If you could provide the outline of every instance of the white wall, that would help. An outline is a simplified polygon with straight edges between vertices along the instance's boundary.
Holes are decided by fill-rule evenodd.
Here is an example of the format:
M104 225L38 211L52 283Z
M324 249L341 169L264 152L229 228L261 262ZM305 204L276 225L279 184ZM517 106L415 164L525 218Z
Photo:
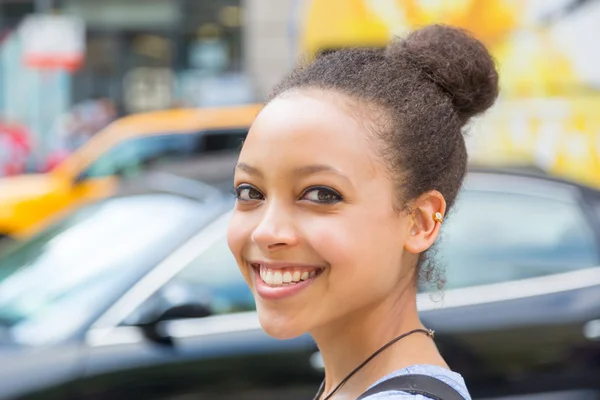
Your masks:
M297 41L294 37L295 20L298 16L297 7L299 0L243 0L242 4L244 12L244 33L243 31L245 69L254 83L256 92L261 99L267 96L273 86L293 67L296 56Z

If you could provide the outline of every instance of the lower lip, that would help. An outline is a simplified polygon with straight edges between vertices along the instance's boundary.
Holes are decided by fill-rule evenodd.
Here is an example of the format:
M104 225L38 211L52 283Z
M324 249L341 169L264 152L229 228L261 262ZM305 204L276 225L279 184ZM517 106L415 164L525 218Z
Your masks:
M275 287L267 285L260 276L260 273L258 269L251 267L254 272L256 291L261 298L268 300L281 300L296 294L309 286L320 276L321 272L318 272L315 276L303 281L290 285L279 286Z

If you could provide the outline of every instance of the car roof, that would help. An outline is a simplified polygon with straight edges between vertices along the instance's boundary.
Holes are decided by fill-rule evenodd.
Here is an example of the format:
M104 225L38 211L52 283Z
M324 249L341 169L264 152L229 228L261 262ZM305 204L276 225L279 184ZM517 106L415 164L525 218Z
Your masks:
M600 189L586 185L583 183L553 175L535 166L523 165L504 166L502 167L495 166L491 167L483 165L471 165L468 169L469 174L483 174L499 176L510 176L519 178L532 179L573 187L589 195L600 196Z
M169 132L175 133L209 129L213 130L235 128L248 128L256 117L262 107L261 103L236 106L189 109L174 109L134 114L118 119L98 134L105 135L112 135L123 137L154 135Z
M86 164L117 144L131 138L148 137L166 134L186 134L208 130L215 132L239 129L248 129L260 111L263 104L254 104L224 107L201 108L191 109L173 109L134 114L118 119L96 134L82 147L68 157L57 169L65 171L77 170L77 166Z

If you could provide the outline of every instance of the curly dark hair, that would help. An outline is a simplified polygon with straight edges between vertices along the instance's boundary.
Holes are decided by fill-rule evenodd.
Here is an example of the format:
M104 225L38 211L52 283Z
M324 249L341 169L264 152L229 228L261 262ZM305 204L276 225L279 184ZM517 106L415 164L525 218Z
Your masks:
M404 209L409 201L430 190L437 190L444 196L449 211L454 203L466 173L467 157L463 128L471 118L492 106L498 95L498 75L492 58L484 45L464 30L444 25L430 25L411 33L405 38L396 38L385 48L351 48L321 54L309 63L300 65L274 89L269 101L285 93L300 89L316 89L341 93L355 102L357 115L366 117L376 135L381 139L379 149L396 181L398 209ZM443 287L442 275L424 252L419 258L416 273L428 281L436 281L439 288Z

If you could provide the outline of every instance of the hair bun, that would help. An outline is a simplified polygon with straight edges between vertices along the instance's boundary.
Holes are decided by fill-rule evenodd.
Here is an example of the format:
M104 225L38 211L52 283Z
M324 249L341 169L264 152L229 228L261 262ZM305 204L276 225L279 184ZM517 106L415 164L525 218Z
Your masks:
M488 109L494 102L498 95L498 74L493 59L484 45L464 30L453 27L441 25L430 25L409 34L406 38L393 41L388 47L386 53L388 57L409 63L417 67L432 81L445 91L452 99L453 104L463 123L467 122L470 118Z

